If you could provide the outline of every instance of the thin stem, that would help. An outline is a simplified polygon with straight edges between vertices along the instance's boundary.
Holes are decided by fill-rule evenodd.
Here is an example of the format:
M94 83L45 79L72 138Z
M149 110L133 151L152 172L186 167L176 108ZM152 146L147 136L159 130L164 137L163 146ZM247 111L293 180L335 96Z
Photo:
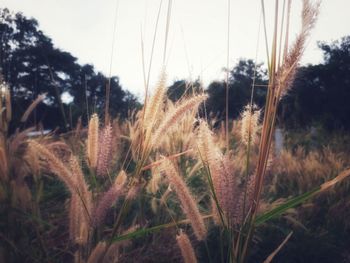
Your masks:
M113 62L114 48L116 40L115 41L116 37L117 21L119 5L119 0L116 0L116 5L114 22L113 27L112 41L111 50L110 60L109 75L108 82L106 85L106 96L105 101L106 99L105 106L105 125L107 126L110 120L109 119L109 107L110 99L111 79L111 74Z
M229 146L229 111L229 83L228 85L229 77L229 60L230 52L229 54L230 48L230 24L231 6L230 8L231 3L230 0L228 0L228 9L227 32L227 50L226 77L226 89L225 106L226 110L225 115L226 113L225 120L225 127L226 145L226 149L228 152Z

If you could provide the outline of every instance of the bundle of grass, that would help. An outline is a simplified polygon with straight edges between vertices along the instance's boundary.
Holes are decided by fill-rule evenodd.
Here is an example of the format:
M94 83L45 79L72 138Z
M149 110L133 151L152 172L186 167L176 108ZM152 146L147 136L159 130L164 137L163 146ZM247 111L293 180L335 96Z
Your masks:
M7 83L3 82L2 75L0 71L0 205L0 220L1 222L0 235L5 238L1 240L0 245L3 248L0 252L0 258L6 261L20 260L24 257L33 258L33 250L21 250L30 246L44 250L45 245L41 236L43 225L35 220L41 220L40 204L42 197L42 191L43 181L41 175L39 160L36 152L32 152L28 149L29 133L36 129L32 128L23 130L17 129L10 135L9 128L12 118L12 110L10 89ZM25 124L33 110L45 98L44 94L39 96L27 109L22 116L20 120L22 124ZM32 241L22 240L22 236L33 236ZM45 258L45 253L38 253L38 258ZM31 235L34 230L38 235ZM17 248L14 244L19 244ZM27 215L33 215L29 218Z

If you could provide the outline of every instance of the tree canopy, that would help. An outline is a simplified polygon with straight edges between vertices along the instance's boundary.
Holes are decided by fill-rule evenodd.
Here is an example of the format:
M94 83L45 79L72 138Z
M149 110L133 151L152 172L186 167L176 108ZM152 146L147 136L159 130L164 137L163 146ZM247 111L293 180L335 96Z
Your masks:
M330 44L320 43L319 46L323 52L324 62L317 65L309 65L300 68L290 93L286 97L282 107L282 114L283 122L289 126L300 126L302 127L314 125L321 125L327 129L331 130L336 129L350 129L350 57L350 35Z
M228 110L230 118L237 118L244 107L250 102L252 91L253 91L253 102L260 107L263 106L266 95L267 75L262 64L257 64L252 60L247 60L241 59L233 69L229 73L228 83L229 93L229 108ZM215 81L210 84L207 90L208 90L209 98L207 104L208 111L218 115L219 117L223 118L225 113L226 83L223 81ZM254 83L254 90L252 89Z
M94 111L103 111L105 102L105 86L110 84L111 112L114 116L118 115L125 117L129 110L137 106L137 99L132 94L121 87L118 77L113 77L109 80L104 74L95 71L93 65L80 65L74 56L54 46L51 39L40 30L37 20L27 18L20 13L13 14L7 9L0 9L0 67L5 80L10 86L13 104L16 108L17 119L24 112L27 107L39 94L46 93L47 97L44 104L38 107L31 121L35 122L41 121L47 128L62 127L69 127L80 115L85 119ZM69 94L74 99L70 105L65 105L61 98L64 93Z

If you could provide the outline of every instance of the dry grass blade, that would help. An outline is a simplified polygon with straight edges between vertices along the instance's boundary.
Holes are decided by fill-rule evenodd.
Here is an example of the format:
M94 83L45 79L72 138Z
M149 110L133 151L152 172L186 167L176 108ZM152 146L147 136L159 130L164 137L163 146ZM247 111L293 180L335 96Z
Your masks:
M333 186L339 182L340 182L346 178L346 177L350 176L350 169L347 169L338 175L338 176L331 180L321 185L321 190L320 188L321 193L323 191L329 190L328 189Z
M286 238L284 240L276 249L276 250L273 251L264 262L265 263L270 263L277 254L283 247L288 241L292 235L293 233L294 232L290 232Z
M23 115L22 116L20 121L24 123L26 122L32 111L36 108L39 103L43 101L46 97L47 92L43 94L39 95L31 104L27 109Z

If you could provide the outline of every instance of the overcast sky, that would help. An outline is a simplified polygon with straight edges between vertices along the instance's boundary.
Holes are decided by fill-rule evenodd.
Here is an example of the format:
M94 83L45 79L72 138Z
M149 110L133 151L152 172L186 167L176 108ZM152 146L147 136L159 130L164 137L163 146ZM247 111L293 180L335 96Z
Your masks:
M148 68L154 29L160 0L22 0L0 0L0 7L7 7L13 11L21 11L25 16L33 17L39 21L40 28L52 39L55 46L71 53L78 58L80 63L92 63L97 70L109 75L114 20L117 12L115 42L112 60L112 75L119 75L123 87L142 97L144 88L142 71L141 32L143 36L146 66ZM226 66L227 50L227 20L228 0L173 0L168 44L167 69L170 84L173 80L183 78L194 79L200 76L206 86L211 81L224 78L222 68ZM258 61L265 61L266 56L263 36L261 30L258 52L256 52L261 9L260 0L231 0L230 47L230 66L234 65L239 58L250 58L255 59L256 53ZM328 41L336 40L350 33L350 0L323 0L319 20L311 38L303 60L304 63L317 63L322 61L322 54L317 47L316 41ZM155 83L162 64L163 56L164 37L168 0L163 0L151 74L151 86ZM294 0L292 5L291 38L295 35L300 25L300 14L301 0ZM265 0L269 35L273 29L269 25L273 22L273 10L274 0ZM280 0L281 6L284 1Z

